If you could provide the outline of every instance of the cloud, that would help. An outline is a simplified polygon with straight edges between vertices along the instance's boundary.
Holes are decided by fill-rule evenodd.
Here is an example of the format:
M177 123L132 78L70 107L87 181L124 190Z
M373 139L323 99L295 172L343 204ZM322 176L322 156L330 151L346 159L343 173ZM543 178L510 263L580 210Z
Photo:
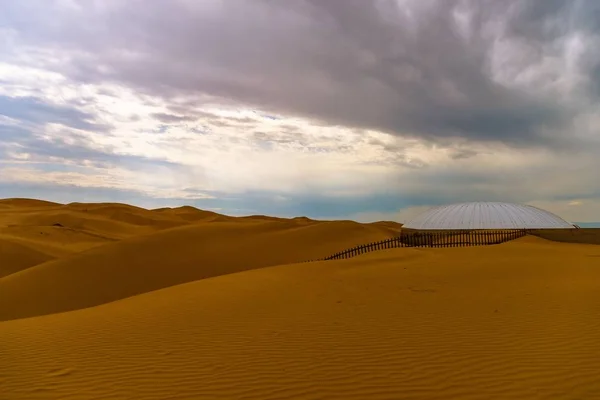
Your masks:
M194 121L196 118L188 116L180 116L171 114L163 113L153 113L151 116L156 119L162 122L167 123L174 123L190 121Z
M374 129L394 134L436 140L458 137L479 141L496 141L522 146L560 146L565 142L564 131L576 114L569 103L549 94L569 96L584 87L562 76L569 62L574 73L587 74L592 81L594 66L586 66L586 60L572 59L569 38L585 34L589 42L597 30L586 11L599 8L593 1L462 1L454 0L419 2L375 1L296 0L283 5L273 1L177 2L156 1L151 3L107 1L101 8L85 1L76 6L40 6L41 12L29 17L36 27L11 22L20 40L44 45L71 56L71 61L61 64L62 72L84 82L113 81L136 87L147 93L167 98L203 96L321 120L336 124ZM26 12L19 5L11 5L16 16ZM57 18L64 22L59 27L52 22Z
M472 200L566 203L582 201L580 206L570 206L590 217L599 196L600 144L596 128L600 125L600 4L593 0L374 0L293 0L286 3L267 0L184 1L59 1L25 0L6 4L0 18L0 116L0 160L12 168L33 168L34 172L15 174L30 183L37 173L59 186L62 180L84 187L103 181L103 189L130 190L146 202L150 193L172 200L210 193L221 200L203 205L228 210L297 215L374 217L392 215L400 209Z
M0 115L21 121L39 124L42 123L55 123L64 125L72 128L90 131L105 132L109 130L109 126L93 122L94 117L90 114L72 107L49 104L38 98L30 97L11 97L0 95Z

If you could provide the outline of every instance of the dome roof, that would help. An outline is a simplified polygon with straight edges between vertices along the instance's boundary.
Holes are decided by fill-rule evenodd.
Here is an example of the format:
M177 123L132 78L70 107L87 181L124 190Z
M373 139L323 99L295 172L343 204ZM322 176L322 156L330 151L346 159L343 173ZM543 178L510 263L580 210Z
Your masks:
M469 202L436 207L422 213L404 224L404 228L424 230L475 229L548 229L575 228L572 224L551 213L533 206L498 202Z

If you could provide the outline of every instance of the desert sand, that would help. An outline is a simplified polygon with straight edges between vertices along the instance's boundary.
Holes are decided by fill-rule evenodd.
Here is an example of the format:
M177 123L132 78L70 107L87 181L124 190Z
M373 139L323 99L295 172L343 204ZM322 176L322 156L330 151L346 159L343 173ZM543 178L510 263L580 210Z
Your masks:
M119 204L60 204L24 199L0 200L0 399L479 399L600 399L600 246L554 242L530 236L499 245L463 248L406 248L377 251L347 260L308 262L356 245L396 235L401 226L390 222L361 224L350 221L316 221L305 218L288 219L259 216L236 218L188 207L150 210Z

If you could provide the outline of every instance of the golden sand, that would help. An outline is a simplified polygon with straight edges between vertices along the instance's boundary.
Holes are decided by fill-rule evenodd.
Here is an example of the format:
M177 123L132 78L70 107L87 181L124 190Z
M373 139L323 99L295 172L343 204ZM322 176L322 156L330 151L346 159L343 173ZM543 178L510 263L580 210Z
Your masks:
M499 245L463 248L382 250L346 260L309 263L294 262L320 257L352 246L392 235L394 225L227 217L190 210L127 210L137 216L121 222L111 213L102 214L106 220L147 228L143 233L116 239L51 260L29 261L30 266L0 279L0 335L0 399L451 399L600 399L600 246L558 243L527 237ZM33 254L43 240L21 236ZM178 224L176 228L165 228L165 216ZM69 206L47 205L49 213ZM157 226L146 222L161 213Z

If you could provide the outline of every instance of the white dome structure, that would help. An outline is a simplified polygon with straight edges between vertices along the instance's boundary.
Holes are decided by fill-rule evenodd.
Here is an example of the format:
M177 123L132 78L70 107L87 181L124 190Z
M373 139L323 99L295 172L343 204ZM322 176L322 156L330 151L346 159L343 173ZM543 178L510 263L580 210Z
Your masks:
M575 226L555 215L547 211L532 206L498 202L468 202L436 207L422 213L404 224L403 228L419 230L457 230L464 229L468 230L487 229L566 229L575 228Z

